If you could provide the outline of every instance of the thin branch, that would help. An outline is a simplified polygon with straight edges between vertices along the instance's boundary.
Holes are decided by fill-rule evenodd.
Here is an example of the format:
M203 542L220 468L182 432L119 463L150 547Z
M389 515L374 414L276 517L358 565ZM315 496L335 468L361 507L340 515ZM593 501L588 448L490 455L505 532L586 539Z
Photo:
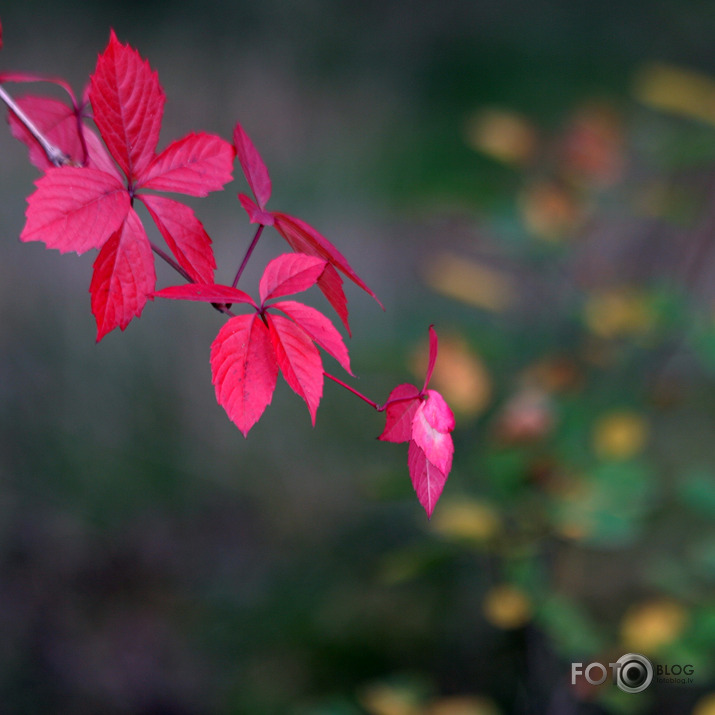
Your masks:
M252 240L240 265L231 286L236 287L252 253L255 248L265 226L262 223L258 228Z

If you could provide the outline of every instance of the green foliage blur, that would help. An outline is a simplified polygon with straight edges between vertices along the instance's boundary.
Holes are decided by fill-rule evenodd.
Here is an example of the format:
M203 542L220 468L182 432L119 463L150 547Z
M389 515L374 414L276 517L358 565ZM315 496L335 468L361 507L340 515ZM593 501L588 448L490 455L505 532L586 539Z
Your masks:
M715 13L701 3L505 2L365 3L89 2L63 2L8 3L0 10L4 43L0 68L64 75L80 90L112 28L151 62L167 92L166 137L201 128L227 136L240 118L272 170L274 208L295 212L331 238L387 306L384 314L356 290L349 294L353 337L349 344L357 388L380 402L398 382L422 383L430 322L438 328L440 351L433 381L456 412L454 468L432 518L427 522L410 486L404 446L377 443L384 419L332 383L327 385L314 430L302 403L284 385L246 441L214 402L207 352L222 319L201 306L153 303L127 331L95 344L87 292L92 256L66 257L16 241L35 174L7 130L0 146L0 713L277 715L713 715L715 711L715 47ZM630 651L663 666L693 665L693 684L654 683L638 695L571 679L571 663L613 662ZM214 241L221 277L232 275L252 234L235 199L240 184L195 204ZM261 240L245 290L268 259L285 248L276 240Z

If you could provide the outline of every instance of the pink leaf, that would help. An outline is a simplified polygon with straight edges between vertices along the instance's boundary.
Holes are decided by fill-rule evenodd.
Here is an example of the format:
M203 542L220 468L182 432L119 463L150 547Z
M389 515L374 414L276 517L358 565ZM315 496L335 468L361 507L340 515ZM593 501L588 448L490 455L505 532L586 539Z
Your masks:
M103 246L94 263L94 271L90 287L92 311L95 317L98 329L97 341L101 340L107 333L117 327L124 330L133 317L140 315L147 300L153 296L156 278L151 248L139 218L134 210L130 209L122 226Z
M161 126L165 97L156 74L134 49L120 43L112 29L107 49L99 57L91 82L89 95L94 113L94 120L111 154L131 182L140 176L153 160Z
M451 468L454 448L452 438L449 432L454 426L454 419L450 409L439 393L429 390L427 394L427 399L421 402L414 415L412 427L412 438L425 454L427 459L443 473L448 474Z
M70 85L64 80L60 78L37 75L33 73L7 72L0 74L0 84L9 82L28 83L45 82L54 84L64 89L69 96L73 106L77 106L75 95Z
M217 400L245 437L271 401L278 375L278 366L268 329L257 313L232 317L220 330L211 347L212 380L215 387Z
M436 361L438 349L438 337L433 325L429 325L429 355L425 381L422 392L426 391L433 372Z
M259 287L259 293L263 304L270 299L303 291L315 284L326 265L324 260L316 257L303 254L283 254L269 262L260 280Z
M343 281L339 274L329 262L317 282L319 288L338 314L349 336L351 336L351 332L348 320L347 300L342 287Z
M340 334L328 318L314 308L295 301L282 301L271 304L271 308L280 310L284 313L303 329L310 337L336 359L348 373L352 374L350 367L348 351Z
M146 206L170 249L181 266L199 283L213 283L216 265L211 245L211 240L191 208L166 197L151 195L140 195L139 197Z
M316 413L322 395L323 383L323 372L320 354L305 331L288 319L278 315L265 314L280 369L287 383L306 403L314 426Z
M430 519L435 506L440 497L448 475L442 471L428 460L424 452L415 442L411 440L408 451L408 466L412 483L419 501Z
M192 283L188 284L166 287L155 293L154 296L169 299L197 301L216 303L247 303L257 308L256 304L248 294L238 289L223 285L213 284Z
M271 182L268 171L260 155L252 142L239 123L236 123L233 138L238 158L245 176L260 208L264 209L271 195Z
M28 198L27 221L20 237L23 241L41 240L50 248L56 248L62 252L73 251L82 253L92 248L100 248L122 224L130 208L130 201L128 193L117 177L95 169L71 167L49 168L44 176L36 182L36 191Z
M380 440L399 443L412 440L412 423L416 412L421 403L418 388L410 384L401 384L394 388L391 392L386 403L386 423L385 428L379 438Z
M250 222L267 226L272 226L274 222L273 214L260 208L251 198L244 194L238 194L239 201L244 209L248 214Z
M382 308L381 303L373 292L354 271L344 257L335 246L308 224L297 218L278 212L274 212L274 226L296 252L317 256L326 260L374 298Z
M168 146L163 152L156 157L138 179L138 186L142 188L180 193L196 196L207 196L209 192L221 190L225 184L232 180L232 171L234 155L233 147L229 143L217 136L205 133L192 133Z

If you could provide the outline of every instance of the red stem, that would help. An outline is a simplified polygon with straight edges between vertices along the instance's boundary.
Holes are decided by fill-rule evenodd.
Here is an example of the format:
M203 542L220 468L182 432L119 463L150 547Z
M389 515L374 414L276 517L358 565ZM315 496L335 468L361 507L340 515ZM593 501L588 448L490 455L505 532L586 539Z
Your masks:
M252 240L240 265L233 281L232 286L234 288L236 287L251 255L256 246L259 239L265 226L262 223L258 228Z
M324 376L330 379L343 387L350 392L358 397L364 401L376 410L381 411L380 406L375 402L367 397L338 378L324 371Z

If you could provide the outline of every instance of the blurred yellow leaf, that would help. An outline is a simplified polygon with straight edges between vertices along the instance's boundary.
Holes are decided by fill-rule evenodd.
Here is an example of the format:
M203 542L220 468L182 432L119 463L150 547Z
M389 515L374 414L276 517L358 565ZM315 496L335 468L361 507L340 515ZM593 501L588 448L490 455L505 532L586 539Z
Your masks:
M584 319L590 331L601 338L614 338L629 335L634 335L646 333L652 328L655 320L655 313L647 296L639 292L624 288L622 289L612 289L592 294L587 300L585 307Z
M513 586L505 584L491 588L487 593L483 602L483 612L486 619L491 625L504 629L511 629L518 628L524 625L531 619L532 609L530 601L524 592Z
M492 107L478 110L467 121L465 131L467 144L472 148L504 163L521 165L528 162L534 155L537 144L536 132L533 126L526 118L512 111Z
M493 537L501 529L501 521L497 512L491 506L484 502L470 499L462 499L458 501L443 501L431 520L430 528L435 532L449 538L481 542Z
M489 698L477 696L454 696L441 698L433 703L427 710L426 715L499 715L499 710L493 701Z
M663 63L651 63L641 67L634 77L633 93L640 102L655 109L715 124L715 80L704 74Z
M632 457L643 450L648 436L648 426L644 417L636 412L622 410L610 412L598 419L595 424L593 432L593 443L595 452L602 458L625 459Z
M427 283L433 290L465 303L496 312L502 311L510 306L514 298L514 290L510 280L502 273L493 268L473 260L447 252L444 252L431 259L425 269L425 278Z
M698 700L693 710L691 715L715 715L715 691L707 694Z
M683 632L688 620L688 614L685 608L678 603L668 600L655 600L636 605L630 608L623 617L620 630L622 641L625 647L632 651L647 654L657 652L662 646L670 644Z
M582 224L585 214L584 205L572 192L554 182L548 181L539 181L527 188L520 198L520 208L523 222L528 230L538 237L550 241L560 241L576 230Z
M384 683L373 683L361 689L358 698L363 708L371 715L422 715L421 697L411 688Z
M448 335L439 335L439 351L432 378L431 385L440 392L454 411L466 416L473 416L482 412L487 406L491 397L491 381L485 365L474 352L470 350L465 341L458 336ZM423 379L428 361L428 345L425 341L414 354L412 360L412 368L415 375Z

